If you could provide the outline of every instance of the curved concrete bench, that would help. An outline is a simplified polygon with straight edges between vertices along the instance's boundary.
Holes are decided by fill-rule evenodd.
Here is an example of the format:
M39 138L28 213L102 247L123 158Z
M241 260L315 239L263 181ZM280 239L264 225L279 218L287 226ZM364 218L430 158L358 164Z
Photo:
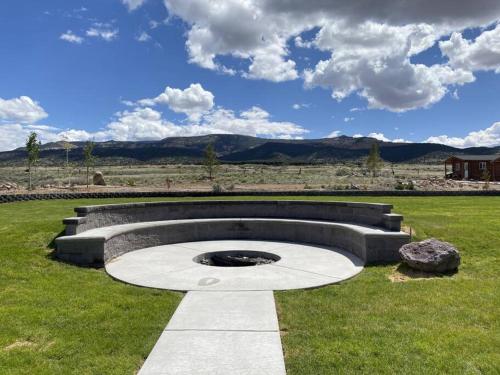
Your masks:
M221 219L205 219L173 220L125 224L92 229L75 235L56 238L57 256L61 259L82 265L101 264L127 252L148 247L185 242L234 239L265 240L306 243L340 248L355 254L366 263L392 262L399 259L398 249L410 239L406 233L390 231L382 228L354 224L323 221L286 219L248 218L223 218Z
M208 201L177 201L100 205L79 207L75 208L76 217L67 218L63 221L66 226L66 235L74 235L92 229L112 225L156 221L211 218L275 218L309 220L319 220L337 222L343 222L381 227L393 231L400 231L401 215L391 214L392 205L384 204L349 202L288 201L279 200L256 201Z

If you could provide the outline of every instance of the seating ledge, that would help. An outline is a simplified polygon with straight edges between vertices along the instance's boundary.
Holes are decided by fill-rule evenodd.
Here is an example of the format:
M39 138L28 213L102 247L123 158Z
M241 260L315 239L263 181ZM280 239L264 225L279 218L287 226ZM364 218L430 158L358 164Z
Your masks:
M258 218L215 218L207 219L173 220L123 224L92 229L73 235L56 238L56 254L61 259L82 265L103 264L127 252L149 247L182 242L230 239L252 239L319 244L323 246L336 246L356 255L367 263L377 263L392 262L399 259L398 249L409 241L409 235L403 232L392 231L384 228L341 222L292 219Z
M391 236L405 234L405 233L400 231L396 232L383 228L359 224L341 222L314 220L290 219L262 218L213 218L209 219L195 219L175 220L155 221L115 225L91 229L74 235L58 237L56 241L63 241L81 239L98 239L108 240L118 235L139 229L159 227L169 224L178 224L220 222L232 222L236 221L249 222L282 222L305 223L332 226L340 226L348 228L363 234L369 234L373 235L380 234Z

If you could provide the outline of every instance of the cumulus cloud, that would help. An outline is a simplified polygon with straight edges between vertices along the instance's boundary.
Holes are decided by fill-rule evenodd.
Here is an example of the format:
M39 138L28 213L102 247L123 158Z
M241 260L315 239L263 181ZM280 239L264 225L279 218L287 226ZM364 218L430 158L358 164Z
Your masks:
M116 113L111 121L103 128L95 132L78 129L60 129L44 125L30 124L47 116L39 105L28 97L0 101L0 119L10 121L10 123L0 123L0 133L4 136L0 141L0 151L12 149L23 145L28 134L32 131L36 131L43 143L66 139L70 141L82 141L91 140L100 141L115 140L119 141L154 140L175 136L188 136L212 134L238 134L276 138L293 139L300 138L309 132L299 125L291 122L272 120L271 115L262 108L255 106L243 111L237 112L221 107L214 108L213 96L209 91L205 91L199 84L194 84L184 90L167 87L164 93L153 99L145 99L141 101L143 106L136 106ZM172 109L186 114L187 119L179 123L168 121L159 110L146 106L160 103L166 104Z
M354 93L366 98L369 108L387 109L396 112L402 112L412 109L429 106L439 101L448 91L448 85L462 85L475 80L471 72L442 65L427 66L422 64L412 64L409 57L432 46L436 38L435 29L427 25L391 26L368 22L352 26L335 24L323 27L317 35L315 43L320 49L333 51L330 59L321 61L312 69L308 69L303 73L306 87L318 86L332 89L332 97L339 101Z
M176 88L166 87L165 91L155 98L149 99L142 99L137 103L144 106L152 106L158 104L162 104L166 105L175 112L186 114L190 120L196 121L200 119L201 115L213 108L214 104L214 96L211 92L204 89L200 83L195 83L183 90Z
M353 93L367 99L368 107L400 112L429 106L442 99L444 95L456 86L474 81L473 72L479 69L498 69L497 29L485 32L472 43L463 40L460 34L452 34L451 46L441 43L442 50L449 58L449 63L430 66L412 63L411 58L435 45L437 41L453 32L459 32L470 27L484 27L500 19L500 3L496 0L481 0L456 4L456 0L402 0L397 2L365 0L347 2L343 0L314 0L305 2L301 0L274 1L270 0L222 0L216 1L194 0L163 0L170 14L184 20L188 26L186 45L191 62L207 69L236 72L232 69L221 65L217 58L227 55L249 61L247 70L242 72L242 76L251 79L262 79L279 82L303 77L306 87L323 87L331 90L333 98L340 101ZM288 45L292 41L296 47L313 48L329 53L330 57L319 62L312 68L299 72ZM312 32L313 36L304 40L303 32Z
M239 113L223 108L217 108L202 116L199 122L182 125L165 120L160 112L151 108L136 108L132 110L127 110L117 113L114 120L109 123L104 129L96 132L91 132L72 130L60 132L59 137L63 136L72 141L93 139L98 141L111 140L125 141L140 140L152 140L175 136L190 136L212 134L238 134L254 136L263 136L275 138L281 138L298 137L307 133L307 130L292 122L275 122L270 119L270 114L258 106Z
M38 103L27 96L22 96L18 98L6 99L0 98L0 122L9 122L32 123L47 117L48 115L42 107Z
M49 126L45 126L41 125L35 126L17 123L11 123L9 124L0 124L0 134L3 134L0 138L0 151L5 151L24 146L28 135L33 131L37 132L37 134L42 143L55 141L59 139L55 129Z
M38 133L42 142L48 142L54 140L56 128L46 125L35 124L36 122L46 118L48 115L44 109L35 101L26 95L21 97L10 99L4 99L0 98L0 135L0 151L10 150L24 145L26 139L30 132L35 131Z
M115 40L118 36L119 30L116 28L112 27L112 25L107 23L94 23L92 27L91 27L85 32L88 37L100 38L108 42Z
M122 3L127 7L129 11L132 11L138 8L144 4L146 0L122 0Z
M68 31L60 35L60 39L71 43L77 44L81 44L84 40L84 38L79 36L75 34L70 30L68 30Z
M479 35L474 41L466 40L460 33L454 32L448 41L440 41L439 46L443 54L448 57L451 66L471 71L484 70L492 70L500 74L500 23L492 30L486 31Z
M216 70L222 70L221 64L216 61L216 56L229 55L235 57L250 60L249 70L242 75L251 79L265 79L277 82L296 79L298 75L295 62L287 57L288 53L287 42L292 26L277 25L257 1L250 1L228 0L213 2L201 0L195 0L188 2L181 0L164 0L170 13L179 17L186 21L190 26L187 36L186 46L189 54L189 61L205 68ZM295 30L296 34L301 31L300 27Z
M438 143L460 148L473 147L481 147L479 146L489 147L500 146L500 122L496 122L488 128L471 132L463 138L459 137L452 137L447 135L433 136L428 138L425 142L432 143Z

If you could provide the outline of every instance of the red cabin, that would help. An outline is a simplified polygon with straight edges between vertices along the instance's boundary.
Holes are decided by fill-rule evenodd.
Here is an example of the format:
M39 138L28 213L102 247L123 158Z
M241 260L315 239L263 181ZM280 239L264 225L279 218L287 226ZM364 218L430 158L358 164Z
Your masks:
M489 171L490 181L500 181L500 155L496 155L467 155L451 156L445 160L445 174L446 178L462 180L484 180L485 171ZM451 165L451 172L448 171L448 166Z

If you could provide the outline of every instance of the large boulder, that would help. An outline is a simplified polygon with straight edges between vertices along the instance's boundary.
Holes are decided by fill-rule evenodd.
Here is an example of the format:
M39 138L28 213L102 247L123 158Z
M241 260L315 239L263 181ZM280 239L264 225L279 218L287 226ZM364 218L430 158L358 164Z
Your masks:
M105 186L106 184L106 183L103 176L102 172L98 171L96 171L93 176L93 183L94 185L98 185Z
M433 238L419 242L414 242L404 245L400 248L399 252L403 261L411 268L427 272L443 273L449 271L457 269L460 263L460 257L459 253L455 247L449 243L440 241Z

